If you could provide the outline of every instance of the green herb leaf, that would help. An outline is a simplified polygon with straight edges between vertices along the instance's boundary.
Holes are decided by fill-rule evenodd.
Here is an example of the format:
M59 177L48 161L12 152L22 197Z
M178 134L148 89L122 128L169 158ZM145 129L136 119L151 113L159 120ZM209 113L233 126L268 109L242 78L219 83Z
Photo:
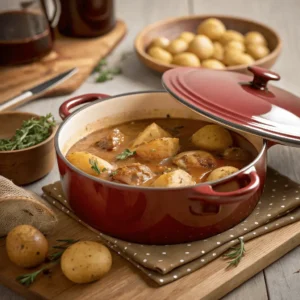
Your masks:
M96 79L96 82L104 82L110 80L114 79L113 78L113 75L108 71L102 71Z
M47 114L46 116L42 116L38 119L32 118L23 122L21 128L17 129L14 136L9 139L0 139L0 151L8 151L24 149L33 146L42 142L50 136L52 127L54 127L56 124L52 114Z
M101 172L99 168L98 163L96 159L89 159L89 164L91 165L91 169L95 171L97 175L100 175Z
M97 72L101 71L102 68L107 65L107 60L106 59L102 59L95 68L94 71Z
M118 171L116 169L114 172L113 170L110 174L110 176L114 176L118 174Z
M46 267L44 268L38 270L38 271L26 274L21 275L16 278L17 281L23 285L27 286L27 287L31 285L36 279L38 275L46 269Z
M136 151L130 151L129 149L125 149L123 152L116 156L116 159L119 160L124 160L129 157L134 156L136 153Z
M245 246L244 242L242 238L239 238L239 242L240 242L238 246L230 248L228 252L225 255L224 253L224 258L230 260L228 263L229 263L227 267L228 268L238 265L242 258L245 254L246 250L245 251Z

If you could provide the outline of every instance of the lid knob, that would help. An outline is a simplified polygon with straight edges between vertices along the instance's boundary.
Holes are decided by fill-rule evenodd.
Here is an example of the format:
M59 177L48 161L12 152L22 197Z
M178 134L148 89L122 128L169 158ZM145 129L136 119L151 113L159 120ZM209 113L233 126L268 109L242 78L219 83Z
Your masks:
M254 77L252 83L251 81L251 86L254 88L261 90L266 90L267 88L267 83L269 80L273 80L277 81L280 80L280 76L276 73L271 71L270 70L255 66L249 66L248 69L250 71L254 74Z

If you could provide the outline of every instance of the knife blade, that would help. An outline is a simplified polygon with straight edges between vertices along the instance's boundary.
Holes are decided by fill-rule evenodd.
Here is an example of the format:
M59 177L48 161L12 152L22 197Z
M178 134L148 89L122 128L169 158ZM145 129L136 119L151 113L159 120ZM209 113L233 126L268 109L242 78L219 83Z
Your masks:
M4 103L0 104L0 111L2 111L10 107L15 107L19 104L23 102L25 100L29 98L32 100L36 98L43 93L48 90L63 82L70 77L77 73L78 69L75 67L52 78L40 84L29 89L24 91L18 95L5 101Z

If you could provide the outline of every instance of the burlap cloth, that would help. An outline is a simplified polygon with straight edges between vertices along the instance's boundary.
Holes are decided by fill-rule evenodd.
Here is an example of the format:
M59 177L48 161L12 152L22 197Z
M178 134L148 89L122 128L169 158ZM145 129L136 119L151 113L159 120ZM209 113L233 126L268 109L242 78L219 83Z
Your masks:
M176 280L200 268L206 264L220 256L231 247L239 243L238 237L242 237L245 242L269 232L300 220L300 186L296 183L269 168L265 189L260 201L251 215L240 224L222 233L207 239L190 243L183 244L159 246L153 245L153 246L131 243L105 235L90 227L77 218L72 212L63 194L61 186L59 182L43 187L46 199L53 205L96 233L97 237L101 239L106 245L133 264L160 285L166 284Z

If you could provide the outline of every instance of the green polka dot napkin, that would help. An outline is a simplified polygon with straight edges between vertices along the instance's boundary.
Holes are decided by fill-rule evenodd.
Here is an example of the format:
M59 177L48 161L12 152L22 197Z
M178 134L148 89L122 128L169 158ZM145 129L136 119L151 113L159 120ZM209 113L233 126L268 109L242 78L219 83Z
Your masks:
M238 237L242 238L245 242L281 227L300 220L300 186L296 183L269 168L264 192L259 202L251 215L241 223L234 227L222 233L204 240L183 244L158 246L154 245L144 245L131 243L105 235L92 228L77 218L68 205L59 182L43 187L46 200L56 207L94 232L98 238L102 240L106 245L133 264L160 285L163 285L178 279L200 268L211 261L220 256L231 247L239 243Z

